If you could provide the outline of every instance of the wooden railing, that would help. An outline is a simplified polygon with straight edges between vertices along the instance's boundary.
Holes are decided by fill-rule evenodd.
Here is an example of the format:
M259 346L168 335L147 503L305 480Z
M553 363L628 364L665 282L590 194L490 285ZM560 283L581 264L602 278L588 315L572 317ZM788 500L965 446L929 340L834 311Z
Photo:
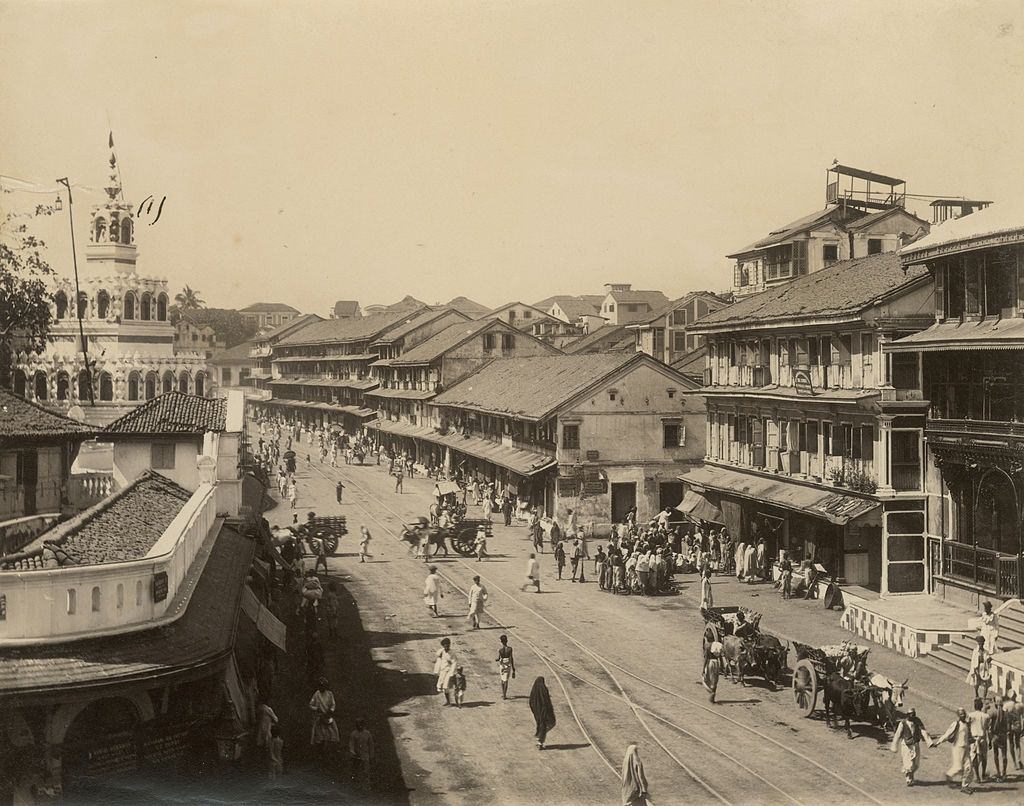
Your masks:
M1019 557L952 541L941 541L935 538L929 538L930 564L932 575L970 582L997 595L1018 597L1022 594L1021 581L1021 561Z

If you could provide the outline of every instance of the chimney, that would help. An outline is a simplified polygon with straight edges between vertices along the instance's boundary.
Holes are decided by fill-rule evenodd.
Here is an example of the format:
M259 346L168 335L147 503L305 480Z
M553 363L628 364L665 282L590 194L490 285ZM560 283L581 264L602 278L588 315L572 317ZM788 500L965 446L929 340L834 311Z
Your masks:
M606 294L613 292L623 292L631 290L631 283L605 283L604 288Z

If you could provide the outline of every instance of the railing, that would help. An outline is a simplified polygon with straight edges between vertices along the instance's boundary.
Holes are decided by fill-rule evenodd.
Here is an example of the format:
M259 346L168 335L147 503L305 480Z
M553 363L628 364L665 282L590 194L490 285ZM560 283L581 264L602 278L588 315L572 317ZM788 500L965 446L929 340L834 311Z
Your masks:
M60 513L56 512L52 512L4 520L0 525L0 556L20 552L40 535L59 521Z
M0 571L0 593L5 597L6 618L0 621L0 644L41 643L129 631L165 616L216 518L216 486L211 484L201 484L144 558L121 562L19 571Z
M930 537L929 542L932 575L968 581L999 596L1021 596L1021 561L1019 557L947 540L942 542ZM940 563L936 557L941 557Z
M996 421L961 419L934 419L930 417L927 422L926 429L929 434L961 436L971 434L1005 437L1011 436L1024 438L1024 423L1020 422Z
M69 494L72 502L76 509L83 509L93 505L112 494L116 490L112 472L104 472L94 471L82 474L73 474L70 478L70 487Z

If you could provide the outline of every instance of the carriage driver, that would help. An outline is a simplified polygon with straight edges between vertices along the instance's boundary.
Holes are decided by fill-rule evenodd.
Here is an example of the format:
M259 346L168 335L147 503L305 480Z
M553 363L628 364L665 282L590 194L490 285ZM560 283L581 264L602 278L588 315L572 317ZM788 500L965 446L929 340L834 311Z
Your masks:
M733 635L739 638L744 639L752 637L754 633L754 628L752 624L746 620L745 614L740 610L736 612L735 621L735 625L733 631Z
M856 649L851 645L846 648L846 654L837 662L837 670L842 678L851 681L855 679L857 671Z

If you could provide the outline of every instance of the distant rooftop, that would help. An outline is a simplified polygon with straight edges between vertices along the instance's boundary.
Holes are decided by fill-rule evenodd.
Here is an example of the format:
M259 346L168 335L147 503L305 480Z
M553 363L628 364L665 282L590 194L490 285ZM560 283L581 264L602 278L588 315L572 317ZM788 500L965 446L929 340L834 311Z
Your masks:
M286 304L273 302L258 302L240 310L244 312L288 312L297 314L301 313L298 310Z
M227 401L223 398L207 398L172 390L142 404L105 427L104 433L115 434L143 434L147 435L186 434L201 435L208 431L223 432L226 427Z
M361 341L374 338L428 309L422 306L416 309L391 310L381 313L354 319L329 319L311 324L297 333L291 334L280 340L280 345L323 344L350 341Z
M51 411L37 404L0 389L0 444L37 439L69 438L88 439L97 434L97 429Z

